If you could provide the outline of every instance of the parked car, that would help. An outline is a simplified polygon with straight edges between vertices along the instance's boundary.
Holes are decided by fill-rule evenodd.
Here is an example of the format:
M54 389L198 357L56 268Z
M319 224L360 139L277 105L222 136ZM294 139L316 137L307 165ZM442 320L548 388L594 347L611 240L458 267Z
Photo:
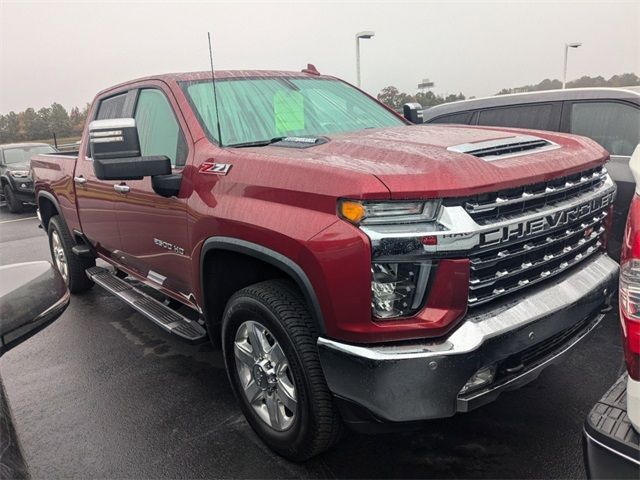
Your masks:
M635 188L634 180L628 166L630 156L640 140L640 86L619 88L581 88L512 94L454 102L440 105L422 111L423 123L443 123L526 128L578 134L595 140L612 154L607 168L618 187L618 196L615 202L613 236L609 252L618 259L628 209Z
M619 296L619 310L627 371L592 409L585 424L583 439L586 466L589 478L623 478L636 479L640 478L640 276L640 145L638 145L630 161L630 166L636 181L636 190L629 212L622 249Z
M33 184L30 172L30 167L29 163L32 156L39 154L55 153L57 151L48 144L30 143L20 143L18 144L10 144L0 145L0 177L1 197L5 201L11 213L16 213L21 211L25 203L35 204Z
M69 292L61 275L49 262L40 261L0 266L0 356L26 340L58 318L67 307L70 299ZM0 478L29 478L28 470L12 420L11 409L0 377Z
M598 325L616 287L619 266L604 251L615 185L603 167L609 154L593 140L565 134L442 126L413 126L365 93L310 66L301 72L257 71L217 71L214 91L211 73L168 74L130 81L99 93L92 104L78 155L38 155L32 159L39 216L57 265L73 293L97 283L170 332L194 342L209 336L223 351L230 382L248 422L272 449L292 460L304 460L332 446L344 423L363 430L449 416L476 408L536 378L543 369L558 360ZM185 317L120 278L126 274L192 309L193 315ZM95 267L96 257L108 262L112 268Z

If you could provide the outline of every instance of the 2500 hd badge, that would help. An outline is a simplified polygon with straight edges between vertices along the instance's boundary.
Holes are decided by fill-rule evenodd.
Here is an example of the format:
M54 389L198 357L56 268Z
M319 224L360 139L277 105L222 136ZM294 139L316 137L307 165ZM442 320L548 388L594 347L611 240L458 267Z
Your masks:
M569 209L550 213L544 216L530 220L501 227L481 233L479 243L480 247L495 245L533 235L579 220L612 204L615 198L615 191L611 191L601 197L589 201Z

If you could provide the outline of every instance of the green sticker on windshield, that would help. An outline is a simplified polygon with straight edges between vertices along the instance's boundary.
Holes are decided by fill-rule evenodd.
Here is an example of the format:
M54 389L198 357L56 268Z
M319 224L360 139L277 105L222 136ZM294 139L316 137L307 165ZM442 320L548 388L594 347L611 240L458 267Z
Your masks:
M298 91L279 91L275 93L273 102L274 104L274 113L276 130L278 134L285 134L292 131L302 130L305 128L304 113L304 98Z

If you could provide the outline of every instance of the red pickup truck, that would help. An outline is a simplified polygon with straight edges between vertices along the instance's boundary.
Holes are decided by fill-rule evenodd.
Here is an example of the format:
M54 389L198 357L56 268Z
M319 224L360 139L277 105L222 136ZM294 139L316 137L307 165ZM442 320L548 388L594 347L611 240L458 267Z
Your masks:
M334 77L321 75L311 66L301 72L259 71L219 71L213 84L211 73L169 74L131 81L100 92L93 103L77 155L39 155L31 159L40 220L49 235L52 257L74 293L99 284L168 331L192 341L207 337L222 347L230 382L248 422L271 448L290 459L304 460L332 446L345 423L362 431L448 416L484 405L502 392L528 383L598 325L616 287L618 266L605 252L615 186L604 167L609 154L592 140L561 133L448 125L413 126L367 94ZM96 258L110 265L96 267Z

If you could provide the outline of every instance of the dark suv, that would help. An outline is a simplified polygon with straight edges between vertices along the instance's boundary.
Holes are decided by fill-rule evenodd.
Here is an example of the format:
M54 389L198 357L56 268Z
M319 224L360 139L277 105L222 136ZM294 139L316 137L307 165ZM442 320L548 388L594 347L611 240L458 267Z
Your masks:
M35 203L34 190L30 170L30 158L35 155L40 154L54 153L57 151L48 144L34 143L21 143L19 144L10 144L0 145L0 169L1 195L12 213L16 213L23 209L24 203Z
M615 206L613 236L610 252L617 258L628 209L636 185L629 169L629 159L640 139L640 86L617 88L582 88L533 92L497 96L442 104L422 111L422 118L425 123L458 124L526 128L571 133L588 137L600 143L612 156L607 168L618 187L618 195Z

